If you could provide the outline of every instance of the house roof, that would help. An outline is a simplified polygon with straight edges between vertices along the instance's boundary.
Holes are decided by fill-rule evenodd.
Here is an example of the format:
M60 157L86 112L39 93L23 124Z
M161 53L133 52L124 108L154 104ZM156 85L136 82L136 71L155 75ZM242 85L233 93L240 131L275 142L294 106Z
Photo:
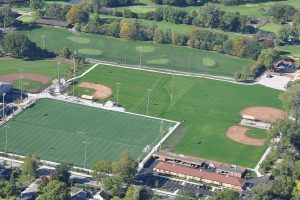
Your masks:
M169 163L165 162L158 162L156 166L153 168L155 169L172 172L179 174L195 177L202 179L204 179L218 182L228 184L235 186L243 187L246 182L245 180L239 178L221 175L220 174L205 172L207 171L202 171L188 167L183 166Z
M217 167L217 171L218 170L229 172L237 173L241 174L245 171L235 168L228 167L224 167L220 166L222 167Z

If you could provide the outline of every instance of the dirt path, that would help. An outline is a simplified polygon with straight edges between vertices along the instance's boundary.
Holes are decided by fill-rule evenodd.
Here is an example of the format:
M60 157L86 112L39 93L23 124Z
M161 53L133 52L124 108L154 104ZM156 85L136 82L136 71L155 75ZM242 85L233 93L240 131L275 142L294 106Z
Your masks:
M96 90L96 91L93 95L95 98L100 99L106 99L110 96L112 95L112 90L108 87L104 85L90 83L86 82L83 82L79 84L78 87L87 88Z
M261 139L251 138L246 135L246 132L250 129L245 127L239 126L233 126L229 128L226 133L227 137L236 142L243 144L257 146L262 146L265 144L265 140L263 139Z
M18 74L20 73L16 73L14 74L9 74L0 76L0 82L10 83L14 83L13 82L20 79L20 75L23 79L25 79L31 80L38 81L44 84L49 82L53 79L50 77L46 76L37 74L29 73L24 73Z
M241 116L250 116L255 118L255 120L258 120L263 122L272 123L279 119L282 119L286 117L286 113L279 109L274 108L270 107L250 107L241 111Z

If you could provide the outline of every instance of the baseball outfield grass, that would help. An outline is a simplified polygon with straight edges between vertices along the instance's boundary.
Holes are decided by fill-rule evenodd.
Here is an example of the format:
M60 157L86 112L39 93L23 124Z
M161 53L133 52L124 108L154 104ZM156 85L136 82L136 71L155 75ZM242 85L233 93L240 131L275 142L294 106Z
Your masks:
M177 121L184 121L183 126L178 129L165 143L164 148L180 153L241 165L248 167L254 167L267 147L267 143L264 147L257 147L249 146L237 143L227 138L225 133L228 128L234 125L238 125L240 121L240 111L247 107L254 106L269 106L277 108L282 108L282 104L278 98L279 92L259 85L251 86L247 86L224 82L200 78L174 77L173 100L171 100L172 82L172 76L163 74L144 72L136 70L99 66L93 71L78 81L103 84L109 87L113 90L113 96L109 99L116 101L117 82L121 83L119 93L119 103L125 107L128 111L145 114L147 107L147 93L146 89L151 89L150 98L149 115L165 118ZM255 129L251 129L251 136L261 138L262 136L262 131Z
M45 35L46 49L54 52L63 47L67 47L74 51L78 49L79 55L87 57L116 62L123 64L125 63L130 64L139 65L141 59L141 64L156 68L160 68L183 71L185 72L206 73L217 75L233 77L234 73L246 66L250 66L254 63L252 61L214 52L194 49L186 47L182 47L170 45L162 45L151 42L131 41L102 36L79 33L74 33L65 29L44 26L42 27L37 27L30 30L24 30L23 33L27 35L40 46L42 46L43 42L42 36ZM213 61L214 65L206 67L203 63L203 59L209 59Z
M138 159L143 153L144 148L154 142L158 142L160 138L160 128L161 120L148 118L125 113L116 112L53 100L47 99L41 99L4 125L8 125L8 152L24 155L34 154L38 156L42 159L66 163L72 163L77 166L84 166L85 152L85 142L87 142L87 155L86 166L103 159L116 161L122 152L127 150L134 159ZM0 149L3 153L5 145L5 129L2 125L0 132ZM167 133L168 128L175 125L175 123L166 121L163 124L164 133Z

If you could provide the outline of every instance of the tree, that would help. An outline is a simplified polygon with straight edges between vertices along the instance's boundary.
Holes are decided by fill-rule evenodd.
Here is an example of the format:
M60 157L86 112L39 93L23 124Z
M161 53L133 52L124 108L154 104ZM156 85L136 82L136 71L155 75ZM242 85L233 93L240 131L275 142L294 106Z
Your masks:
M297 122L299 122L300 116L300 84L294 84L284 93L281 94L280 97L287 111L295 118Z
M82 8L81 5L73 5L71 9L68 12L66 18L68 23L87 23L89 19L89 15L87 11Z
M122 20L120 24L120 37L126 39L136 39L137 37L137 24L136 20Z
M163 31L159 30L160 29L156 29L154 33L153 41L157 43L164 43L165 39L164 40L164 35Z
M37 177L38 161L36 157L32 156L29 156L25 158L21 168L22 172L22 174L23 174L29 177L31 181Z
M115 174L117 175L109 176L105 177L103 181L103 185L105 189L105 190L109 191L110 195L115 196L124 197L126 192L126 187L124 187L123 181L123 177L119 174Z
M16 186L7 181L0 180L0 197L3 198L7 198L11 196L16 194L17 190Z
M274 62L278 60L280 55L279 51L275 49L264 49L263 51L262 49L261 55L260 53L259 59L264 66L269 69L272 69L274 65Z
M127 200L145 200L152 199L153 195L153 192L149 188L141 186L130 186L127 191L124 199Z
M112 162L107 160L102 160L95 163L91 166L91 168L93 171L92 175L95 180L99 182L99 181L102 182L103 180L107 175L112 173Z
M175 199L176 200L197 200L200 198L198 197L197 197L196 193L192 191L186 190L178 190L180 191L176 194L178 194Z
M44 0L30 0L30 7L31 7L35 10L42 9L43 8L45 4Z
M137 170L138 164L136 161L129 157L129 155L127 151L123 152L119 161L113 164L112 168L112 172L115 174L119 174L122 178L122 182L125 184L130 184L134 182L135 177Z
M281 176L277 178L272 182L271 183L271 190L275 195L284 199L290 199L292 194L293 189L295 185L295 183L292 179L291 177L283 175L281 175Z
M70 194L67 188L67 185L64 183L57 180L52 180L54 181L49 182L46 187L43 188L42 193L39 197L39 200L67 200L71 199Z
M70 172L69 172L71 168L71 166L69 166L71 165L61 164L56 166L55 172L52 176L52 180L57 180L61 182L66 183L68 186L70 182L69 177L70 179Z
M214 196L210 197L209 200L238 200L239 198L239 193L235 191L228 189L224 189L223 191L217 192L216 192Z
M202 12L200 12L199 18L201 22L201 23L204 27L215 28L219 27L220 19L222 15L222 11L219 10L215 5L211 3L208 3L203 6Z
M12 12L11 8L7 7L4 7L0 8L0 27L4 27L5 28L12 25L16 22L15 17L15 13Z

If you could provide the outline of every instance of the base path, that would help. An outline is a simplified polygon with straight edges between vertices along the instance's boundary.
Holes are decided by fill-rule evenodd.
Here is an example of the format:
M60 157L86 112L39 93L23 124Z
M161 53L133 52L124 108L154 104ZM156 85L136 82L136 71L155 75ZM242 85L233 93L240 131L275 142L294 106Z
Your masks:
M17 73L13 74L9 74L0 76L0 81L6 83L12 83L17 80L18 80L22 77L24 79L32 80L37 81L38 81L44 84L49 82L53 79L52 78L47 76L31 73L24 73L18 74L20 73Z
M272 123L279 119L282 119L286 117L286 113L279 109L274 108L270 107L250 107L241 111L241 115L244 116L250 116L252 117L256 120L262 121L263 122Z
M245 127L239 126L233 126L229 128L226 133L227 137L236 142L247 145L259 146L263 146L265 144L265 140L263 139L261 139L251 138L246 135L246 132L250 129Z
M96 91L93 95L94 98L100 99L104 100L102 99L107 99L108 97L112 95L112 91L111 88L108 87L104 85L90 83L86 82L83 82L79 84L78 87L85 88L94 89Z

